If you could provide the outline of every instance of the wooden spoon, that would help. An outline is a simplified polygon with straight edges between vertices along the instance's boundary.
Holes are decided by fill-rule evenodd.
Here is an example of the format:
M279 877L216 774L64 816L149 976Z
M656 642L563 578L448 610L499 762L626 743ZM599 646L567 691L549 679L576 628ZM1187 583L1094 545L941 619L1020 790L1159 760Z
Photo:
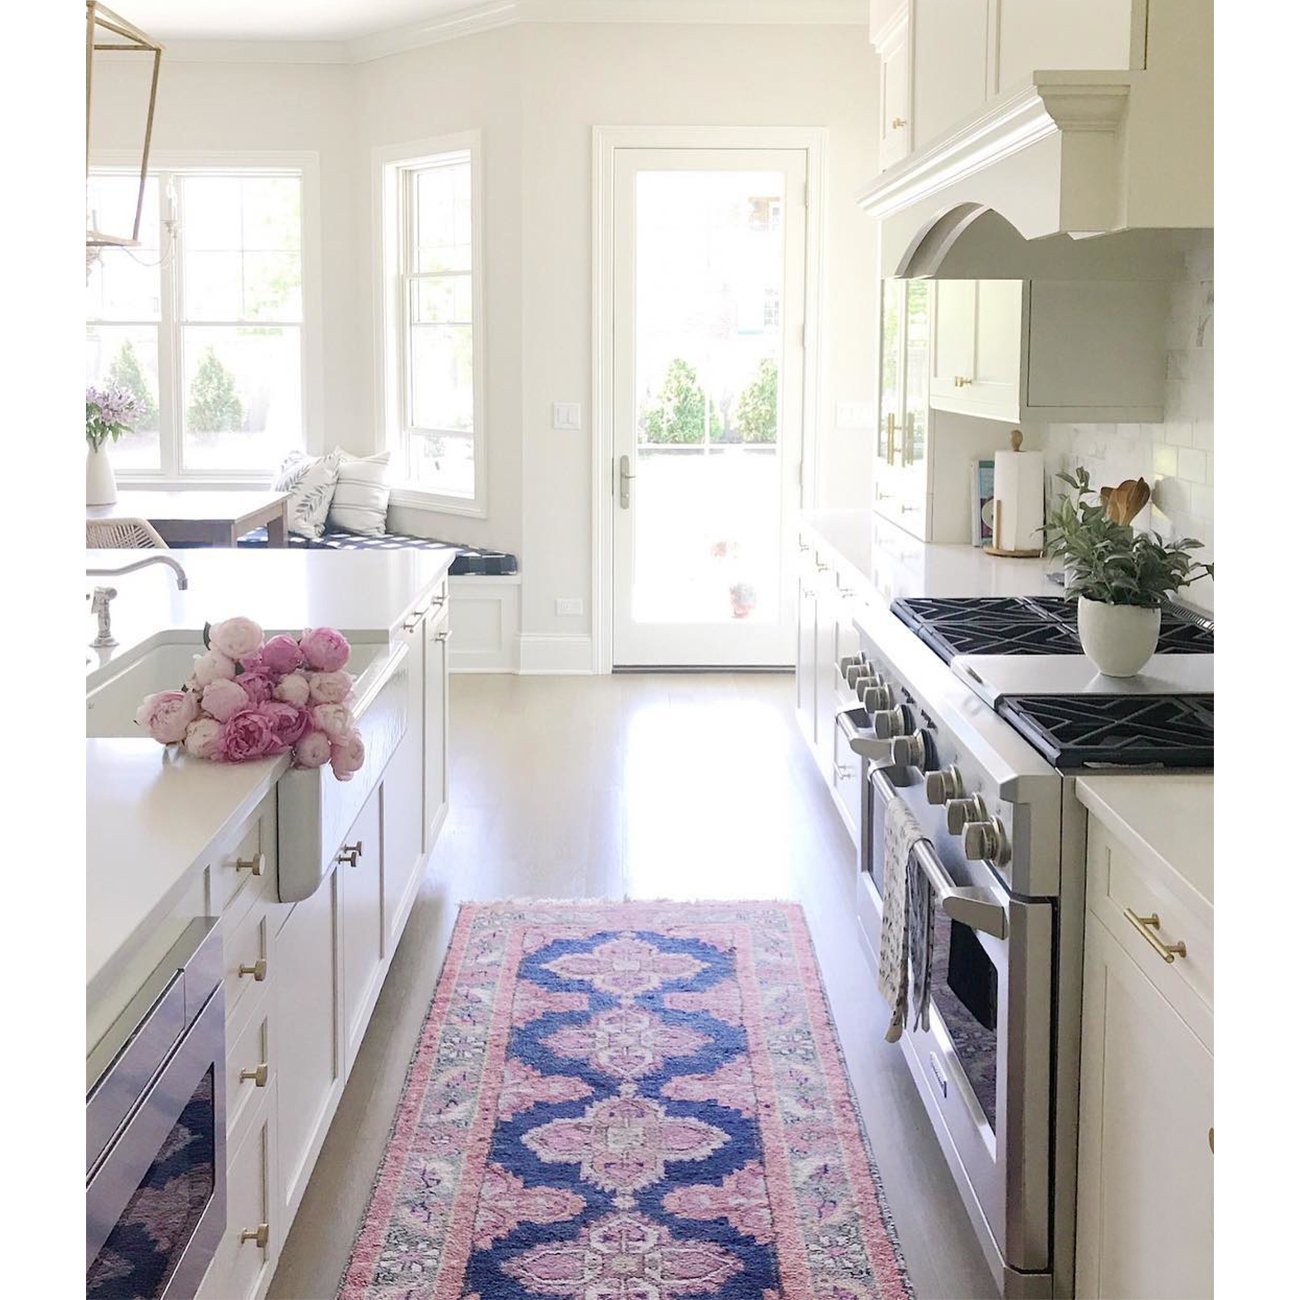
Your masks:
M1121 524L1128 525L1150 500L1150 487L1143 478L1125 480L1113 489L1102 489L1100 495L1109 518Z

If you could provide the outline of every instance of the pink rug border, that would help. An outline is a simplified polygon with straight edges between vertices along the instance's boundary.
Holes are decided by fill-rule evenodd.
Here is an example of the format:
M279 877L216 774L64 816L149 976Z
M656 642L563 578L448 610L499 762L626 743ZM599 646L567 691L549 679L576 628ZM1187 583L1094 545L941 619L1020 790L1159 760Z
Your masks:
M518 899L462 902L401 1091L389 1138L337 1292L337 1300L364 1300L393 1210L436 1054L433 1050L445 1022L453 990L457 987L472 927L481 913L589 909L642 909L727 907L781 911L787 917L816 1046L833 1107L841 1151L849 1165L852 1186L881 1300L913 1300L914 1294L861 1113L849 1081L846 1059L831 1015L828 998L802 904L789 900ZM503 960L494 995L488 1053L493 1053L502 1019L501 1050L508 1044L509 1015L502 1015L501 983L518 964ZM748 977L757 980L747 934L743 939ZM788 1146L781 1135L776 1159L788 1171ZM436 1286L439 1297L447 1259L445 1255ZM863 1203L861 1187L871 1187L870 1205ZM509 940L512 951L523 940L517 931ZM770 1057L764 1042L761 1056L770 1071ZM781 1183L783 1201L789 1189L788 1178ZM798 1282L811 1288L806 1273ZM481 1113L475 1117L475 1131L480 1127ZM778 1114L770 1119L783 1128Z

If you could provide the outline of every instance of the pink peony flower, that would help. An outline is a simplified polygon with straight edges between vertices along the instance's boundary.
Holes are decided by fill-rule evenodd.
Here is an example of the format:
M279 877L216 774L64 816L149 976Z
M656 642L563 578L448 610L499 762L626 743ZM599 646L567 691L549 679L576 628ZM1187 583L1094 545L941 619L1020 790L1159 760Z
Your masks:
M219 750L219 743L222 727L215 719L208 717L199 717L188 725L184 739L185 751L198 759L213 760L218 758Z
M148 731L152 738L162 744L181 743L185 738L187 726L198 716L198 702L193 692L165 691L149 695L140 705L135 715L135 722Z
M353 729L341 740L331 745L331 767L336 778L341 781L350 780L355 772L361 770L365 760L365 747L360 733Z
M263 639L263 629L252 620L244 617L235 617L210 625L208 632L209 646L232 659L242 661L248 659L258 651Z
M301 651L308 666L320 671L331 672L342 669L346 664L350 655L350 645L341 633L330 627L305 630L300 642Z
M286 747L277 738L269 720L255 709L246 708L231 715L224 723L218 742L218 751L222 760L229 762L241 762L283 752Z
M294 747L294 761L297 766L304 768L319 768L331 759L331 744L329 738L320 731L309 731L300 738Z
M308 725L308 716L306 711L284 702L269 701L259 705L257 711L269 721L276 738L286 748L294 745L302 736Z
M273 690L273 696L276 700L302 708L306 707L310 699L310 686L307 678L299 673L291 673L280 680Z
M236 671L235 661L219 651L210 649L203 654L194 657L193 679L199 688L206 687L214 681L234 678Z
M341 671L312 673L308 678L311 699L313 703L341 704L351 695L353 682L350 674Z
M303 653L297 642L293 637L283 634L279 634L269 639L262 648L260 655L261 666L279 677L293 672L303 663Z
M310 711L312 725L318 730L325 733L332 742L341 742L354 728L354 721L350 710L343 704L317 704Z
M243 672L236 680L252 703L257 704L271 700L276 683L275 677L263 667Z
M203 709L219 722L225 722L234 714L250 705L250 697L238 681L220 679L205 687L202 693L202 701Z

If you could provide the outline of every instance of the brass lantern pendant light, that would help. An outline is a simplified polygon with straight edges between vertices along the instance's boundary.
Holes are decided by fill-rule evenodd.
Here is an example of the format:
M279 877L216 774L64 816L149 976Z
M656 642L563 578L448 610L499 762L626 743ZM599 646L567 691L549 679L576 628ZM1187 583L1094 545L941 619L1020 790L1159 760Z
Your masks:
M152 64L139 172L139 185L133 224L129 232L108 232L97 229L92 214L87 213L87 233L88 267L93 250L105 247L138 247L162 51L161 44L96 0L86 0L86 162L88 179L90 167L92 109L92 74L98 55L108 54L112 57L145 56Z

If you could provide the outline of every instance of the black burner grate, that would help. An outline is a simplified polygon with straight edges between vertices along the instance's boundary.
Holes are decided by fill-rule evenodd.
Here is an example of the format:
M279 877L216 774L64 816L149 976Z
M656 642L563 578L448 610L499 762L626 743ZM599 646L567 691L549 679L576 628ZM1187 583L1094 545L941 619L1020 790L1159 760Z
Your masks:
M1007 696L998 701L997 711L1051 763L1061 769L1144 766L1213 769L1213 695L1082 695Z
M1077 630L1077 610L1074 602L1064 597L912 598L894 600L890 609L947 663L958 655L987 654L1081 654ZM1162 614L1158 653L1189 654L1213 653L1213 631L1166 607Z

